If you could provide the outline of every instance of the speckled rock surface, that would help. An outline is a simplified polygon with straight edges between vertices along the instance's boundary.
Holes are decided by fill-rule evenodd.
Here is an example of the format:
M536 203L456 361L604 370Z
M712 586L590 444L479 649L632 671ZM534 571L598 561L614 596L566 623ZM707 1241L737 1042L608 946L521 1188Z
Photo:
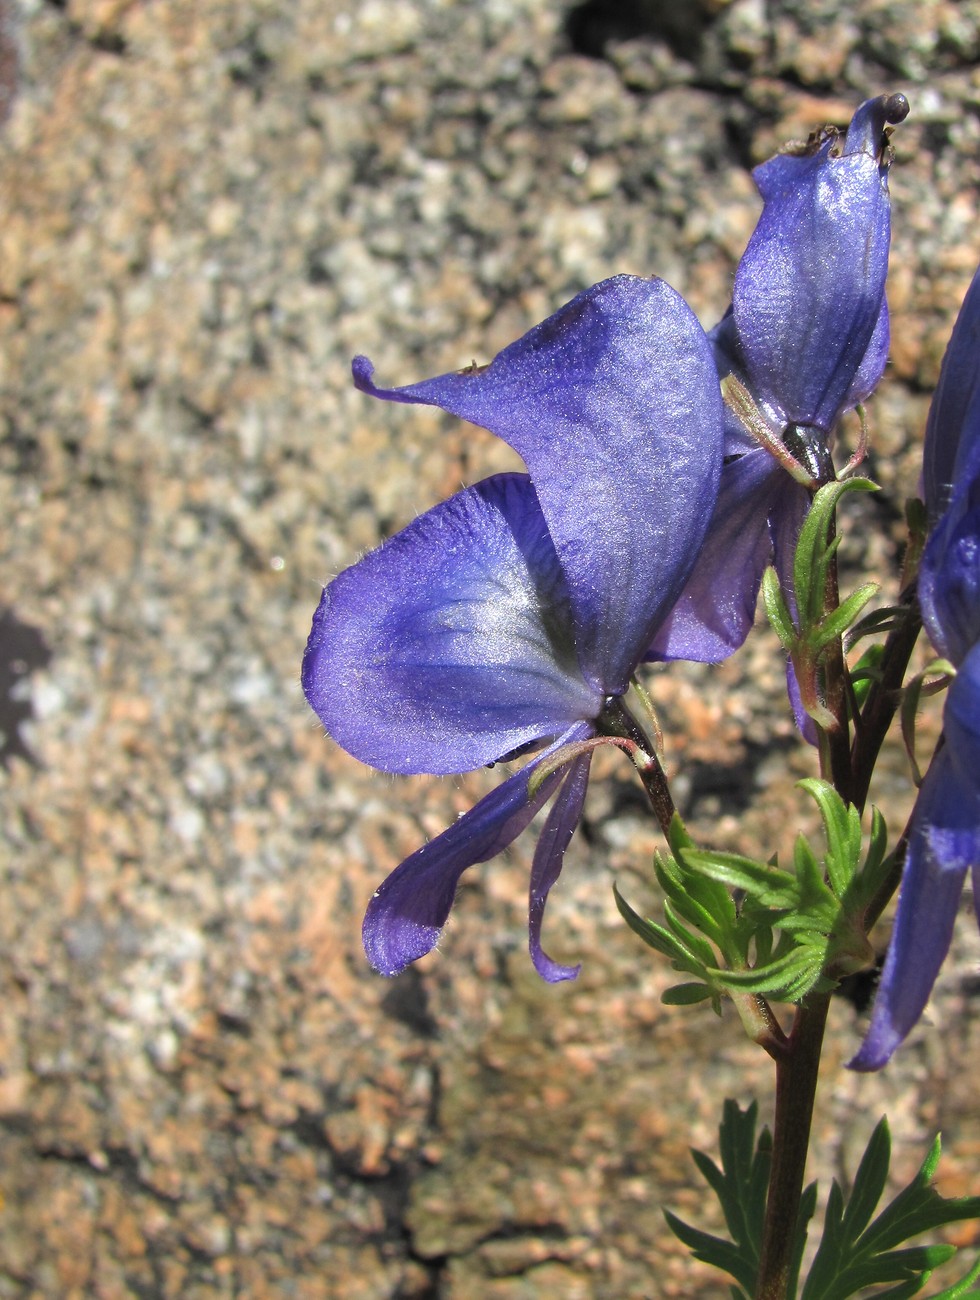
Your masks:
M850 565L891 573L902 499L915 489L917 442L951 320L979 256L980 4L891 0L703 0L691 5L424 0L23 0L0 11L0 375L0 873L0 1296L421 1298L724 1297L724 1283L687 1263L662 1223L661 1206L699 1214L686 1146L712 1147L722 1097L771 1099L768 1063L728 1018L662 1007L671 973L652 963L617 920L610 880L655 908L645 871L657 839L625 766L605 759L546 924L555 955L584 960L577 985L543 987L524 955L528 845L466 878L441 950L394 983L371 974L359 950L360 913L384 873L500 777L393 781L363 769L325 741L298 690L299 661L321 583L438 498L514 460L493 438L420 408L385 409L351 390L349 356L367 351L390 383L485 359L584 286L616 271L663 274L711 325L727 304L732 272L758 212L750 165L882 90L906 90L914 114L895 136L892 371L870 414L882 498L855 518ZM780 846L814 821L791 782L812 769L786 714L779 654L765 631L720 670L674 669L655 678L681 810L715 844ZM927 1024L880 1079L844 1073L861 1025L846 1002L835 1012L816 1124L815 1174L846 1173L882 1108L893 1113L899 1173L908 1176L923 1138L941 1125L947 1137L946 1190L978 1190L979 943L966 909ZM898 749L888 755L874 795L901 820L911 796Z

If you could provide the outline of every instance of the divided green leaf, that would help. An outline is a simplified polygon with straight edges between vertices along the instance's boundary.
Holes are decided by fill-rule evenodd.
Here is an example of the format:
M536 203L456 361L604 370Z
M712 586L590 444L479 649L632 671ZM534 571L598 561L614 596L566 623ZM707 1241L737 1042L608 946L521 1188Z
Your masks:
M835 1179L829 1196L823 1237L803 1289L801 1300L845 1300L868 1288L893 1283L901 1284L877 1296L899 1297L917 1295L935 1269L956 1255L956 1247L946 1244L911 1246L904 1244L914 1237L959 1220L980 1218L980 1197L945 1198L931 1185L941 1150L938 1136L914 1179L872 1220L872 1216L886 1187L891 1149L887 1120L882 1119L873 1133L857 1171L848 1202ZM967 1296L980 1273L979 1264L959 1282L933 1298Z

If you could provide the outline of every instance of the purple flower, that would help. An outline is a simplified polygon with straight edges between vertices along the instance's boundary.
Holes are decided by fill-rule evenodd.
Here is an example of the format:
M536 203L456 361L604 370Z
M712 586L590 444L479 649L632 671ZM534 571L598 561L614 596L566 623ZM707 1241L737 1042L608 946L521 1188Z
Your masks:
M944 741L924 778L909 824L907 853L893 932L867 1036L851 1066L865 1071L883 1066L921 1016L949 946L967 871L972 868L974 900L980 919L980 381L980 271L968 292L950 340L927 426L923 482L930 519L943 511L928 538L919 573L919 592L924 624L936 649L958 668L944 705Z
M752 626L762 574L773 556L785 590L791 591L793 552L813 487L833 474L830 451L839 417L871 395L884 370L889 338L885 285L890 237L887 126L902 120L909 110L904 95L867 100L857 111L845 135L828 128L801 151L776 155L753 172L765 206L736 272L732 307L711 335L720 375L727 380L725 462L714 518L698 563L677 609L657 635L650 657L718 662L738 648Z
M530 473L496 475L438 505L333 581L324 591L303 661L303 690L331 736L356 757L388 772L455 774L544 745L545 749L442 834L405 860L374 894L363 924L368 959L381 973L394 974L435 946L463 870L504 850L549 800L552 805L535 853L530 886L530 952L538 972L550 982L574 977L578 969L553 962L540 948L543 910L584 803L592 738L612 697L619 697L690 574L714 503L721 461L722 409L710 343L683 300L663 282L622 276L594 286L508 348L490 364L393 390L377 389L365 358L354 361L355 382L365 391L390 400L433 404L499 434L520 453ZM568 746L539 785L531 782L542 761Z

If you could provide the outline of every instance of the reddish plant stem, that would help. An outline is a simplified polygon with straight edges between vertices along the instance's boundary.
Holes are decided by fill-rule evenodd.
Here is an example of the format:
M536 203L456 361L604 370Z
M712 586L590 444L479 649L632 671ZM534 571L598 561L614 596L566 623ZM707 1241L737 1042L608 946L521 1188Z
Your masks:
M785 1300L792 1266L795 1238L804 1182L805 1169L823 1038L830 1002L829 993L812 998L799 1007L785 1051L776 1057L776 1106L774 1119L772 1161L763 1237L755 1300Z

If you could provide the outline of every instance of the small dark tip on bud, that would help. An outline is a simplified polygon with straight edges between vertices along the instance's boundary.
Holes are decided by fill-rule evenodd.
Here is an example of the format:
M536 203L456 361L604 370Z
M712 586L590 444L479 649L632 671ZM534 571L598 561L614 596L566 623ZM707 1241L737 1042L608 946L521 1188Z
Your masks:
M902 122L908 115L910 111L910 104L904 93L898 92L886 98L884 102L884 113L886 122L893 125Z

